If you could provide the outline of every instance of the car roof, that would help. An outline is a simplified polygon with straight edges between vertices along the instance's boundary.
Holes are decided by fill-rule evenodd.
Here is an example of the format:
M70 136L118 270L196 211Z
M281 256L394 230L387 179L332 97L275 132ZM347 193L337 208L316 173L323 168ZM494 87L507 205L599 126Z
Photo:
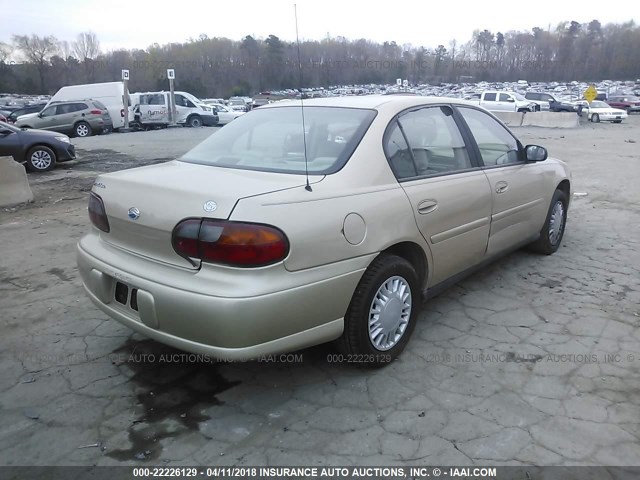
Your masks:
M83 102L94 101L96 100L89 98L87 98L85 99L67 100L53 101L48 104L50 105L57 104L72 103Z
M404 109L414 106L437 104L478 105L473 102L447 97L434 97L411 95L368 95L364 96L355 96L333 97L307 99L303 101L299 100L283 100L262 106L260 109L276 108L290 106L310 106L354 108L373 109L378 110L390 108Z

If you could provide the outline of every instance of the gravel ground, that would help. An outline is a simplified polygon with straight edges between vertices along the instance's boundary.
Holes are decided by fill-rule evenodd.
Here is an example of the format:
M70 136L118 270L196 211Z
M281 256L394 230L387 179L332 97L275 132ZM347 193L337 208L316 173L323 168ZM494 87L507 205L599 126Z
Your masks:
M588 194L573 198L563 248L549 258L519 251L461 282L424 306L410 344L398 361L381 370L367 371L331 362L332 349L322 346L267 361L226 364L193 363L178 352L132 333L97 310L84 295L75 262L75 243L90 228L86 213L87 193L97 173L165 161L183 153L215 130L211 129L176 129L75 139L80 158L43 175L28 175L37 201L29 205L0 210L0 238L4 247L0 262L0 465L186 465L372 464L529 465L640 465L640 187L640 115L620 125L587 124L578 129L516 128L524 143L540 143L572 167L575 191Z

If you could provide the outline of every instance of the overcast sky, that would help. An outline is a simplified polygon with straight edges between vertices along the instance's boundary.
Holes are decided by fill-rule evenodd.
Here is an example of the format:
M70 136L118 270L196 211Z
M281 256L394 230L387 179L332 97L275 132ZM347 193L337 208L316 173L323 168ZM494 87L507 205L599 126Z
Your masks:
M97 34L103 50L122 48L145 48L154 43L181 42L204 33L211 37L226 37L238 40L248 34L259 38L274 34L285 40L295 40L294 2L277 0L245 1L203 0L167 1L129 0L86 1L76 0L0 0L0 41L9 42L12 34L54 35L57 39L72 41L79 32L92 31ZM297 0L300 39L320 39L328 36L342 36L352 39L364 38L380 42L394 40L399 44L409 43L415 46L434 47L441 43L448 47L449 40L468 41L474 29L488 29L492 31L529 30L534 27L553 28L561 21L574 20L585 23L597 18L602 24L614 22L640 21L640 10L634 0L619 0L614 3L563 2L556 0L518 1L508 0L472 1L369 1ZM595 4L603 7L594 9Z

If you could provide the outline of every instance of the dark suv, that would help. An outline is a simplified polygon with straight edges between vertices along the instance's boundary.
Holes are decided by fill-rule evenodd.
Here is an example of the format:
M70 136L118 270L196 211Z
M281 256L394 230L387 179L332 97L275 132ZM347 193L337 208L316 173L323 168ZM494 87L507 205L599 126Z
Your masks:
M22 107L14 110L7 116L7 123L11 123L11 124L15 123L18 117L24 115L32 113L38 113L46 106L46 102L41 104L31 105Z
M21 116L15 123L16 127L56 131L57 132L72 134L78 137L82 137L109 132L113 127L113 123L106 107L97 100L88 99L76 101L52 102L40 112Z
M528 92L525 94L525 98L532 101L536 103L542 107L548 105L550 111L555 112L575 112L578 110L574 105L567 102L563 102L558 100L552 95L548 93L542 92ZM546 110L546 108L542 108L542 109Z

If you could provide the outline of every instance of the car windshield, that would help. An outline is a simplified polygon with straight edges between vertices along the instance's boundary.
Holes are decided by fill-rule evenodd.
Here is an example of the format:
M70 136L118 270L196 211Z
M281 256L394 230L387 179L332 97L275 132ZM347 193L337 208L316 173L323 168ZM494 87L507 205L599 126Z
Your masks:
M610 108L610 107L607 103L600 101L594 101L590 103L590 108Z
M287 173L304 174L307 168L310 174L331 174L342 168L353 152L377 113L372 110L348 108L326 107L306 107L290 106L256 110L240 117L185 154L180 160L186 162L231 168ZM305 129L303 133L303 112Z

